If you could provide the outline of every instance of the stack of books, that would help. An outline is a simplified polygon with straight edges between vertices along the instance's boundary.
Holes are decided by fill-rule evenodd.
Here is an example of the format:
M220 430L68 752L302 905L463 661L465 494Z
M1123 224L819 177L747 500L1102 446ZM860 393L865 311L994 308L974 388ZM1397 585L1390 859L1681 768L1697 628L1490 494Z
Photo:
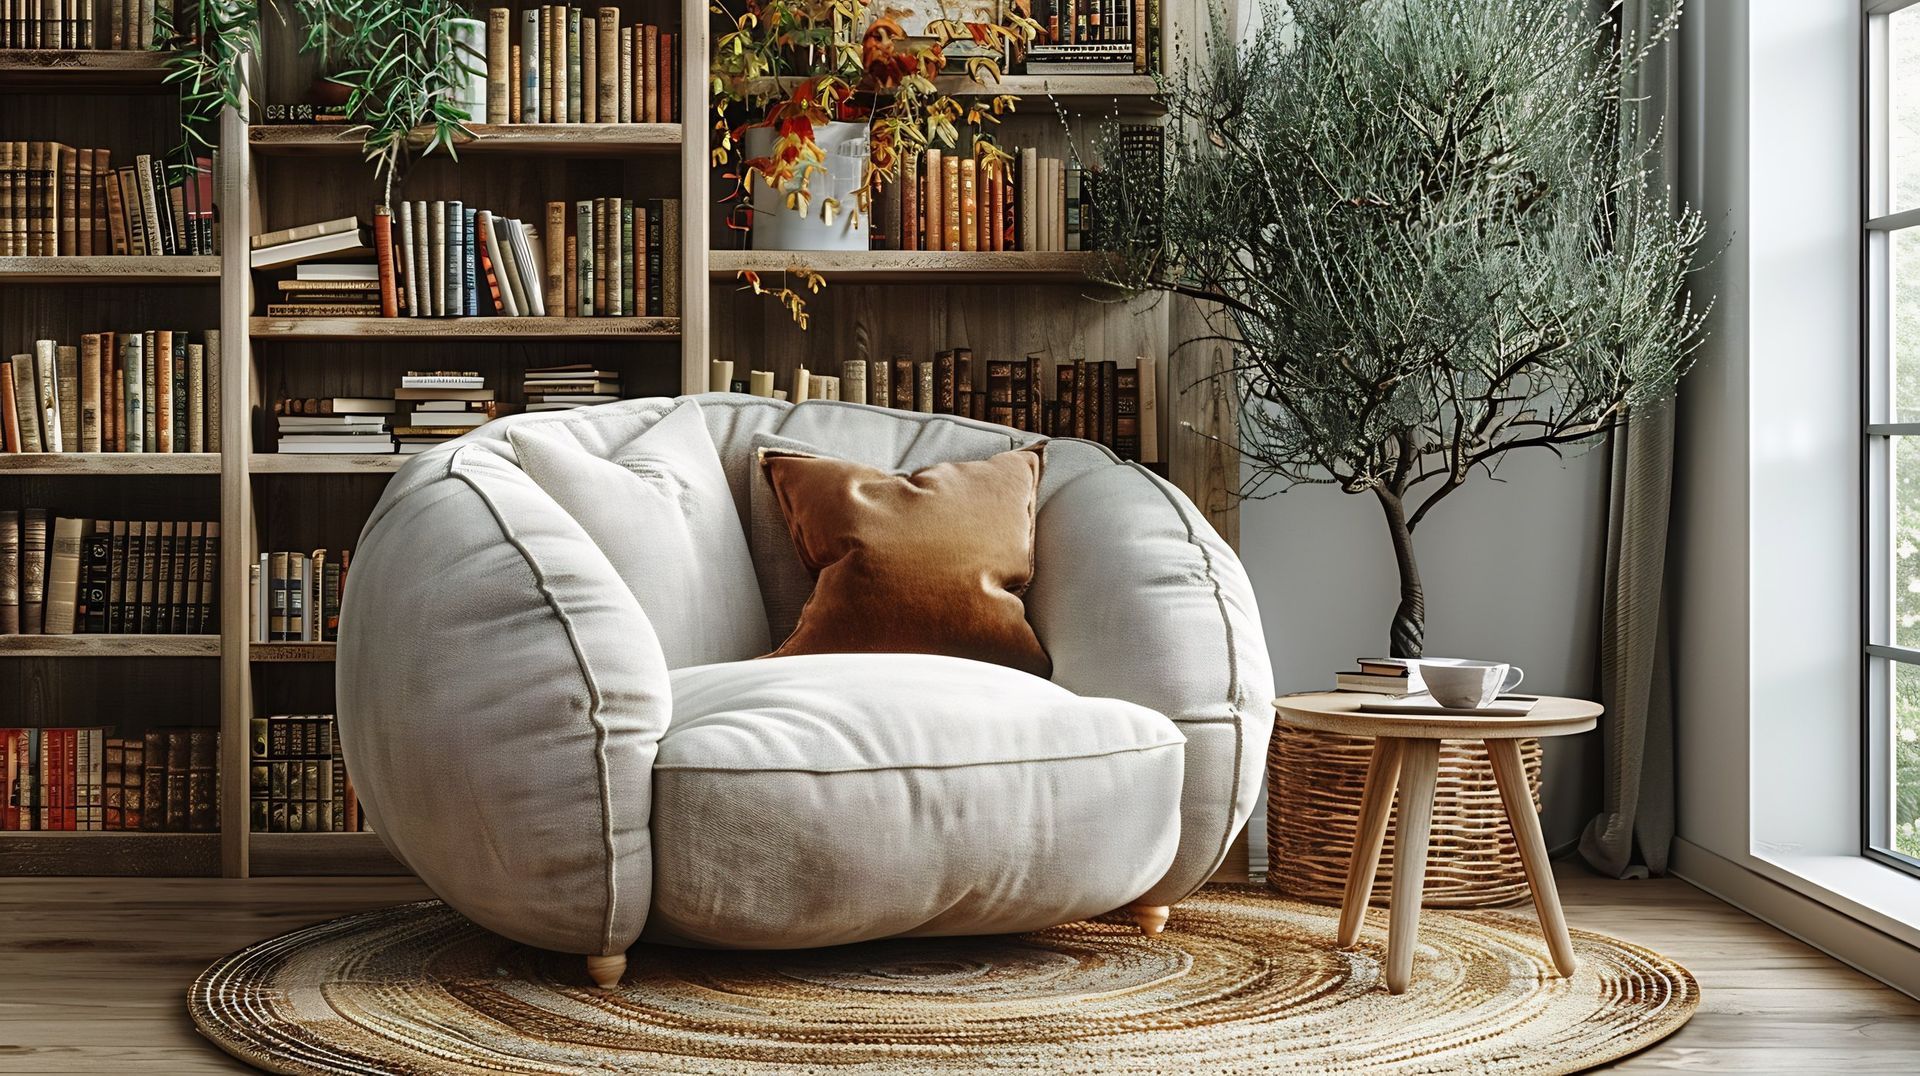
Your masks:
M170 179L167 161L149 154L137 154L132 165L113 167L108 149L75 147L52 141L0 141L0 256L209 255L218 253L210 158L195 158L193 169L181 168L179 177Z
M486 387L483 376L473 371L407 371L395 393L395 402L409 407L411 414L392 429L393 440L400 454L415 454L463 435L483 424L499 412L494 391Z
M339 611L350 561L350 550L316 549L310 552L289 551L260 553L258 565L250 566L251 635L254 642L334 642L338 640Z
M272 407L278 429L277 451L289 454L390 454L393 448L388 423L395 410L394 400L383 398L327 397L277 400Z
M268 303L267 314L273 317L329 316L338 317L382 317L381 288L377 266L371 263L301 262L296 268L296 277L276 282L280 301Z
M333 715L277 715L250 719L250 828L252 832L357 832L366 829L355 789L345 768Z
M251 237L250 265L255 270L266 270L294 266L313 259L332 256L370 256L374 253L368 230L356 215L261 233ZM354 268L346 272L363 273L364 269Z
M1369 693L1398 697L1423 694L1425 689L1417 664L1401 659L1361 658L1356 661L1356 670L1336 672L1336 690Z
M148 729L139 738L110 736L104 727L0 728L0 831L83 831L216 832L218 828L218 728L174 726Z
M208 329L196 343L186 331L159 331L83 334L76 346L49 339L35 340L32 354L20 353L0 363L0 419L6 452L214 452L220 451L219 332Z
M616 401L622 397L618 372L598 369L589 364L571 364L551 367L529 368L524 372L523 389L528 412L568 410Z

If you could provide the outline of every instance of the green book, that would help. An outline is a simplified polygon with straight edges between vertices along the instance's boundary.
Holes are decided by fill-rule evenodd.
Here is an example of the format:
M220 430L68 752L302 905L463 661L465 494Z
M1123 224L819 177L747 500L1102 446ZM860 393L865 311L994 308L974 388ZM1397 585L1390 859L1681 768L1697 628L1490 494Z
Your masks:
M635 283L635 251L634 242L635 218L634 207L630 204L623 204L621 216L622 310L628 316L636 315L641 312L636 304Z
M596 312L593 303L594 277L595 267L593 254L594 242L593 201L589 199L576 202L576 274L578 297L578 315L583 316L594 316Z

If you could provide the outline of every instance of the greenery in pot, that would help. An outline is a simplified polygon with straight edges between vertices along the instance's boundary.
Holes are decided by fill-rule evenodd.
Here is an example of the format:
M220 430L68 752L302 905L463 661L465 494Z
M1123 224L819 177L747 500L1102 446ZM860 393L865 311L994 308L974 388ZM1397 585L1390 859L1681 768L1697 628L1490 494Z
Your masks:
M291 0L291 16L277 5L265 9L297 25L299 50L318 56L330 80L347 88L346 108L363 137L363 153L386 183L383 201L391 202L393 182L409 157L413 130L430 128L423 150L442 148L454 155L454 140L469 119L456 104L457 92L469 74L484 71L485 58L451 34L451 20L468 17L466 9L452 0ZM214 146L218 116L223 106L243 107L247 100L247 61L262 51L262 0L197 0L182 7L172 23L158 32L162 46L173 49L168 80L180 86L188 148Z
M1576 4L1534 0L1293 0L1291 17L1269 3L1261 26L1236 49L1222 49L1167 88L1170 136L1164 161L1103 152L1116 175L1095 194L1104 240L1124 254L1110 281L1134 290L1163 290L1218 304L1233 351L1246 496L1313 482L1376 499L1389 529L1401 586L1389 637L1394 657L1421 655L1426 611L1412 538L1423 519L1476 473L1492 474L1509 451L1588 444L1673 392L1699 341L1706 310L1687 285L1705 229L1697 212L1670 209L1670 193L1653 180L1655 132L1641 130L1620 89L1653 41L1619 42Z
M716 37L710 74L716 138L712 152L715 166L736 165L734 198L743 204L756 183L786 191L785 203L791 211L817 213L830 224L840 213L867 213L873 193L897 178L906 157L930 146L956 146L963 128L981 130L1015 107L1016 97L1004 94L966 100L942 91L934 80L953 62L984 88L1001 80L1000 56L1030 42L1038 31L1025 0L1010 0L993 19L932 18L923 37L910 37L893 17L873 17L869 0L738 0L716 0L713 10L732 24ZM869 154L856 190L858 205L846 206L831 198L812 199L808 184L826 165L815 131L837 120L864 123L868 129ZM743 134L755 126L775 132L770 152L744 159ZM1008 156L989 139L974 142L976 157L1003 160ZM799 297L784 287L777 292L803 325L804 315ZM762 291L759 280L749 274L748 284Z

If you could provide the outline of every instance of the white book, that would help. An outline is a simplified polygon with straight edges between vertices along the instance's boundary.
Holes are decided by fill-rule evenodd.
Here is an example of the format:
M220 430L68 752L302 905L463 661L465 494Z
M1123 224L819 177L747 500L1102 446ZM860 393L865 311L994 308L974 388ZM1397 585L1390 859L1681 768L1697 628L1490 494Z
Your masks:
M397 446L398 454L403 455L408 455L419 454L433 447L433 444L423 443L406 443Z
M1039 182L1039 175L1037 149L1028 146L1019 150L1018 204L1019 228L1018 238L1020 249L1024 251L1038 251L1037 240L1039 232L1035 215L1037 202L1035 196L1035 189Z
M389 439L369 439L369 443L364 445L344 443L336 443L313 445L299 445L282 447L280 451L284 454L347 454L380 455L392 454L393 442Z
M415 413L409 424L416 426L449 427L476 427L488 421L488 416L483 413L473 412L430 411Z
M572 410L592 405L584 403L558 402L547 401L526 404L524 409L527 413Z
M482 240L489 255L498 288L502 312L507 316L520 316L522 309L522 298L511 252L500 240L501 227L499 220L492 213L483 213L475 220L483 233Z
M379 416L346 416L335 416L280 417L276 422L281 430L335 430L382 429L386 422Z
M413 221L411 232L413 239L409 269L408 291L415 303L415 317L429 317L432 313L431 287L428 203L422 199L413 203Z
M362 433L338 434L290 435L279 437L278 446L349 445L358 445L363 452L367 445L385 444L389 436L386 431L369 431Z
M378 265L374 263L303 263L296 268L296 280L345 281L378 280ZM401 208L406 209L404 201Z
M565 404L569 406L580 406L619 401L620 396L608 394L541 394L540 403L551 404Z
M529 316L547 316L544 300L544 267L536 255L535 231L518 219L509 220L510 242L520 273Z
M255 269L267 269L284 267L312 258L338 254L369 255L373 253L362 234L356 231L295 241L250 251L250 266Z
M530 369L524 371L523 378L527 381L554 380L565 381L588 380L617 380L620 376L617 371L602 370L582 366L578 368ZM716 363L724 362L730 376L733 363L722 360L715 360Z
M428 375L416 374L414 375L403 375L401 383L402 388L485 388L484 376L475 375L448 375L436 374Z

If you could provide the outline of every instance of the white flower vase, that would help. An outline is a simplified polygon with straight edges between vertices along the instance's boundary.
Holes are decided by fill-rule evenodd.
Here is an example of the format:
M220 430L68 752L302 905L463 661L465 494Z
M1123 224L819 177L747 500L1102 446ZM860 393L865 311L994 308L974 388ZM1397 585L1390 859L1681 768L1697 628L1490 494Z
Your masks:
M755 250L866 250L868 246L867 218L852 211L857 208L856 197L868 152L866 124L837 121L815 128L815 139L825 158L823 169L812 171L806 185L809 195L804 213L786 208L786 194L800 187L798 178L778 192L756 175L752 197L752 243ZM743 149L747 159L770 156L776 136L772 128L754 127L745 132ZM822 207L826 199L835 199L840 205L829 224L823 217Z
M463 112L470 123L483 123L486 118L487 91L486 62L486 23L473 19L457 18L448 20L447 27L450 38L458 45L465 45L470 51L462 50L460 54L465 64L472 69L460 75L451 102Z

